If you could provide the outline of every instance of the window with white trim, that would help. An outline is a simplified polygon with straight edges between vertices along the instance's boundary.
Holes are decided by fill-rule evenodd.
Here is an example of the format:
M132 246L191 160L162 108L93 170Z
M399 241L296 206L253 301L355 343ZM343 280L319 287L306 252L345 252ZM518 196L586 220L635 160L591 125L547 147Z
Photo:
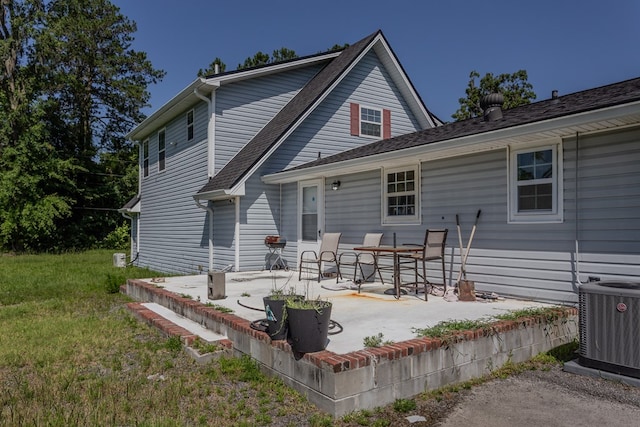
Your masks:
M388 224L398 224L402 223L411 224L419 223L420 201L420 186L419 165L415 166L383 170L384 181L383 196L383 223Z
M187 128L187 141L193 140L194 136L194 112L195 111L191 110L189 111L188 111L186 116Z
M158 132L158 171L164 171L166 164L165 165L166 156L166 134L164 129Z
M509 206L509 222L562 222L562 190L560 144L551 145L525 148L510 151L509 184L510 189Z
M360 107L360 133L361 135L377 137L381 137L382 115L382 110L364 107Z
M149 175L149 141L148 139L143 141L143 150L142 148L143 154L143 177L148 177Z
M386 139L391 137L391 111L387 109L365 106L355 103L350 103L350 129L351 135Z

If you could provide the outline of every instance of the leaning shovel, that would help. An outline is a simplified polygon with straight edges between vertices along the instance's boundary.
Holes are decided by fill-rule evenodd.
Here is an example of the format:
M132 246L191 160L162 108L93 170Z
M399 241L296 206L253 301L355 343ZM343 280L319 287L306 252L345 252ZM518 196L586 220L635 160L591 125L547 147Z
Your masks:
M477 226L478 220L482 210L478 210L476 217L464 255L461 254L461 267L458 279L459 301L475 301L475 287L473 281L466 280L466 263ZM464 276L464 280L460 279Z

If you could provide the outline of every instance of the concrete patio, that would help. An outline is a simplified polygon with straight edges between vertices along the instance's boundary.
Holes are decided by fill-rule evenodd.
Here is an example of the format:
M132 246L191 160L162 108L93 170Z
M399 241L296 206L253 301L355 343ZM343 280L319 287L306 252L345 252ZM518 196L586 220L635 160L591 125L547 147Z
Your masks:
M304 394L321 409L336 416L360 409L369 409L431 389L481 376L509 361L518 362L574 339L577 334L577 309L566 307L566 316L550 322L543 319L528 319L496 322L491 331L464 331L454 343L432 338L418 338L413 328L426 328L446 320L491 320L495 315L545 304L506 298L494 300L479 299L474 302L448 302L441 296L429 295L429 300L424 302L424 295L403 295L398 299L383 292L390 287L377 283L363 284L361 293L349 288L352 283L343 280L337 287L335 278L325 278L320 284L314 279L297 280L297 271L270 271L226 273L224 299L208 300L207 275L153 278L127 281L126 293L141 302L147 318L161 318L183 328L181 335L197 335L208 341L221 341L235 353L251 355L269 372L282 378L286 383ZM306 354L298 361L286 341L272 341L267 334L251 328L251 322L265 317L263 299L274 289L288 290L294 288L296 293L331 301L333 305L331 319L343 327L341 332L330 336L326 351ZM365 348L364 339L379 335L389 344L376 348ZM216 306L222 306L234 311L230 314L216 310Z

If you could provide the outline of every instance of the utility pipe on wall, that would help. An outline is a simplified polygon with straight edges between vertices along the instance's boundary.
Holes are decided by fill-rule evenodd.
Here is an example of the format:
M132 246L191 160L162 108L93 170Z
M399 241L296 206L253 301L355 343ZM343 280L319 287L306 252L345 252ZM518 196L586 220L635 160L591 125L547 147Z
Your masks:
M209 216L208 244L209 248L209 265L208 270L211 271L213 270L213 257L214 253L213 248L213 208L207 205L203 205L199 199L194 198L196 205L200 208L208 212Z
M211 98L209 98L200 93L197 88L194 90L194 94L200 99L207 103L208 118L207 127L207 132L208 154L207 163L208 177L210 178L215 175L215 146L214 142L215 136L215 90L211 92Z

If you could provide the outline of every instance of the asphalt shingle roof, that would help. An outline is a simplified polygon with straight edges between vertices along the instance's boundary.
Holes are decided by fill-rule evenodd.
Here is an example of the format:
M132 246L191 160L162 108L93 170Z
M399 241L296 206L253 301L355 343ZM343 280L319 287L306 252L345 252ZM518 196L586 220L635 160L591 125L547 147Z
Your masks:
M298 166L287 170L296 170L386 153L414 147L488 132L567 116L623 104L640 100L640 78L629 80L550 99L506 110L503 110L503 118L495 121L486 121L481 117L450 123L440 126L376 142Z
M230 189L241 180L247 172L251 169L315 102L343 73L373 40L381 32L379 30L346 48L307 83L274 117L268 124L264 127L213 177L207 183L198 193L200 194L222 189Z

